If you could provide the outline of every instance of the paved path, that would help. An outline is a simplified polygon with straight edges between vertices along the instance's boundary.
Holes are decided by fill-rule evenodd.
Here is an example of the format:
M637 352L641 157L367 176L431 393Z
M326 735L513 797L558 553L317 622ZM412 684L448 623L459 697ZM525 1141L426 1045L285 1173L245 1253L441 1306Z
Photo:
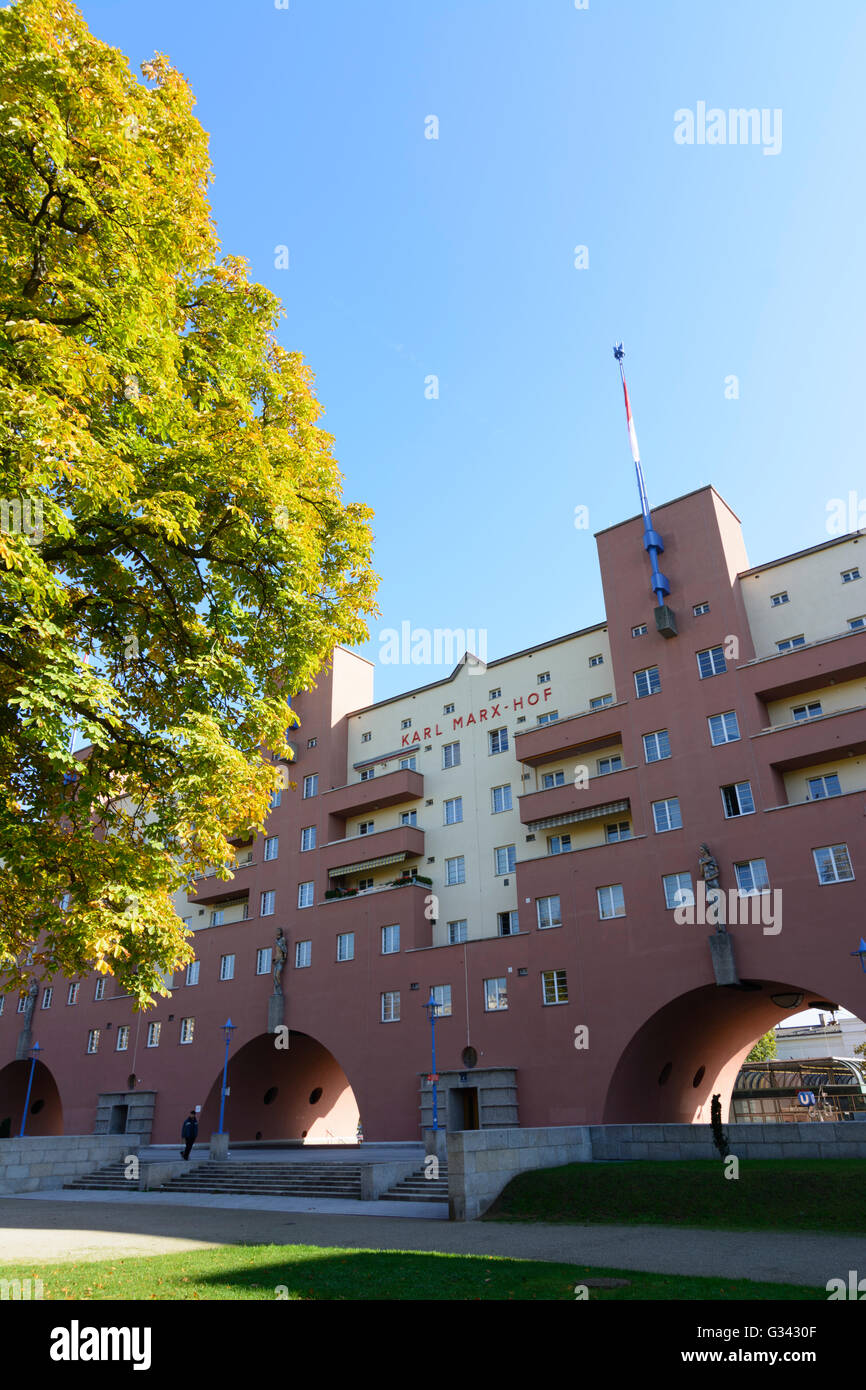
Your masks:
M464 1223L359 1215L289 1212L259 1197L259 1209L213 1207L189 1195L183 1206L167 1204L161 1196L156 1202L133 1203L125 1193L122 1201L93 1201L91 1194L64 1194L63 1201L48 1193L0 1199L0 1247L4 1261L93 1259L168 1252L218 1244L280 1243L472 1253L640 1270L822 1286L832 1277L847 1277L848 1270L866 1268L866 1240L862 1237L783 1233L741 1233L670 1229L666 1227L566 1226L525 1223Z

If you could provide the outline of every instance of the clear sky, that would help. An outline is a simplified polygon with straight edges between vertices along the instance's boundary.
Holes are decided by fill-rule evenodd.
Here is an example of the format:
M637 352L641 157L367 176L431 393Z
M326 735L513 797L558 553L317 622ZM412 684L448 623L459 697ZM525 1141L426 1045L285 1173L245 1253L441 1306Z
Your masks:
M866 47L864 0L656 0L476 0L289 0L285 10L268 0L94 0L80 6L94 34L126 51L135 68L156 50L167 53L193 85L215 165L212 199L224 249L241 255L286 304L280 341L303 352L313 369L350 498L373 506L382 617L364 654L378 662L380 628L484 629L489 660L604 618L592 533L638 511L612 342L621 337L651 504L712 482L741 517L752 564L825 540L828 501L854 490L865 496L861 369L866 328L863 57ZM753 144L676 143L674 112L706 108L767 110L767 139ZM438 678L444 669L377 664L376 695L381 698ZM589 530L575 529L575 507L589 507ZM425 378L438 376L439 399L425 399ZM274 266L278 246L289 247L289 269ZM438 139L424 138L427 117L438 117ZM587 247L588 266L575 268L576 246ZM725 398L730 376L738 377L738 399Z

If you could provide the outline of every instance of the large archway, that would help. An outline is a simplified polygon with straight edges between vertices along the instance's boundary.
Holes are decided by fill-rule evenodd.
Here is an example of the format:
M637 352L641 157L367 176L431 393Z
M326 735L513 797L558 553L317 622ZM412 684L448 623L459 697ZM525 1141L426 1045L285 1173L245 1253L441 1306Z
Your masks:
M711 1096L720 1094L723 1117L728 1115L732 1090L740 1069L755 1041L787 1016L817 1003L831 1003L826 997L787 982L756 980L737 988L708 985L688 992L668 1002L646 1020L623 1050L609 1085L604 1112L604 1123L709 1123Z
M225 1127L234 1140L293 1140L310 1144L356 1142L359 1109L348 1078L335 1056L312 1036L292 1030L287 1049L276 1048L274 1034L261 1034L229 1057ZM218 1128L221 1072L213 1083L200 1117L200 1135L204 1139Z
M43 1137L63 1134L63 1109L58 1088L51 1072L41 1061L36 1061L24 1135L30 1137ZM12 1061L0 1071L0 1138L19 1136L31 1065L31 1060Z

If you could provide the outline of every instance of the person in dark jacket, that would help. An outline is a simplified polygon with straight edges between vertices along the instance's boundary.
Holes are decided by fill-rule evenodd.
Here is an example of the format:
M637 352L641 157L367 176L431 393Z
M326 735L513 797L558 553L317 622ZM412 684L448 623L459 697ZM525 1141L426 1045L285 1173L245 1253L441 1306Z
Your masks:
M182 1152L182 1157L188 1161L192 1149L197 1137L198 1131L198 1124L195 1112L191 1110L182 1127L182 1137L185 1141L185 1148Z

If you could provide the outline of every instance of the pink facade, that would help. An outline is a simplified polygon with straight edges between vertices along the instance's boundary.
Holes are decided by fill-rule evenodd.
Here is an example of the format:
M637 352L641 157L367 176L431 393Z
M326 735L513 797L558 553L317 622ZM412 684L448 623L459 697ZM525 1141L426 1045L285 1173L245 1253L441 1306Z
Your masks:
M625 806L631 837L543 857L518 858L514 870L520 932L447 944L436 932L441 862L428 869L423 827L395 825L344 841L347 818L424 801L424 742L416 764L361 782L349 757L349 715L372 704L372 666L340 650L315 690L297 697L297 790L286 790L267 827L280 841L279 858L265 862L260 836L251 863L230 882L205 878L190 909L193 927L205 926L212 905L248 897L248 919L195 931L200 982L188 987L179 971L173 995L139 1018L122 997L94 1001L94 978L82 980L77 1004L66 1005L66 982L55 981L52 1008L35 1010L33 1032L43 1049L46 1104L28 1122L28 1132L88 1133L93 1127L98 1095L135 1088L156 1093L153 1140L172 1141L192 1104L203 1106L203 1133L215 1128L223 1046L220 1026L229 1014L237 1027L231 1046L226 1126L236 1139L337 1138L353 1134L359 1113L367 1139L419 1138L421 1077L429 1068L429 1024L422 1005L434 984L451 986L451 1014L437 1021L438 1071L472 1074L464 1049L473 1048L480 1067L514 1070L520 1125L707 1120L714 1091L727 1106L738 1067L757 1038L789 1014L820 1000L863 1014L866 979L852 955L865 928L862 876L866 873L866 787L821 799L789 801L785 774L866 751L866 633L825 633L795 650L756 657L746 598L748 564L736 518L710 487L655 509L679 634L667 639L656 631L640 517L598 535L614 703L568 716L567 691L556 692L562 718L544 725L510 729L517 765L532 770L561 758L570 769L619 742L623 768L608 775L525 792L514 800L522 828L600 806ZM664 876L689 871L695 881L702 842L717 860L723 890L735 887L734 865L765 860L771 889L781 891L781 929L745 923L730 926L740 987L716 985L708 941L713 925L678 924L664 897ZM859 704L826 718L771 727L771 703L859 681ZM434 881L325 900L340 867L393 859L395 878L411 866ZM283 980L290 1047L277 1051L267 1030L272 974L255 974L256 951L271 946L279 926L290 944ZM13 1063L21 1019L10 996L0 1020L0 1116L20 1125L20 1063ZM854 876L821 883L813 850L846 845ZM749 783L755 813L726 817L720 788ZM740 738L714 747L708 733L708 718L735 711ZM568 1003L545 1005L538 981L546 971L565 971ZM676 797L683 826L659 832L652 805ZM733 653L718 674L701 677L696 653L721 648ZM598 889L620 887L625 915L601 919ZM507 1009L485 1010L484 981L507 979ZM538 899L559 897L562 925L539 930ZM666 730L671 756L648 762L642 736ZM660 689L638 699L634 672L657 667ZM400 950L382 955L381 928L400 925ZM400 1020L382 1021L382 994L400 995ZM353 959L337 960L336 936L353 932ZM298 884L314 882L314 906L298 908ZM311 941L311 964L296 968L296 943ZM314 824L318 847L301 852L301 829ZM261 893L273 891L278 912L260 917ZM220 959L235 955L235 978L220 980ZM128 1049L114 1051L117 1027L131 1025ZM145 1047L147 1024L162 1023L158 1047ZM303 777L318 773L317 795L302 797ZM195 1017L193 1042L179 1041L184 1017ZM87 1035L100 1029L100 1050L87 1056ZM433 759L442 743L429 728Z

